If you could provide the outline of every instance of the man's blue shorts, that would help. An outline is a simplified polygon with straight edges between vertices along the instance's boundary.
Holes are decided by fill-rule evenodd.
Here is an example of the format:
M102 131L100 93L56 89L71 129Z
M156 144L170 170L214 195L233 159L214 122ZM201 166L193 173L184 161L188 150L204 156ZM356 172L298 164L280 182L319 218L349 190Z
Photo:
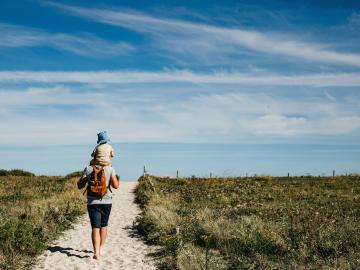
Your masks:
M87 205L88 212L91 224L92 229L97 228L106 227L108 224L108 222L111 210L112 204L95 204L91 205Z

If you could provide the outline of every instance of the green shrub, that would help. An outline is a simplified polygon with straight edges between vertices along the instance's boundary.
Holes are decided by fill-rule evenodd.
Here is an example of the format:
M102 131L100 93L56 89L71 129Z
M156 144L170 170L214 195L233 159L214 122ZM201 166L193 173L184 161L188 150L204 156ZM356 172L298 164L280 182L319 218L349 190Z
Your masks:
M12 169L10 170L0 169L0 176L30 176L32 177L36 175L30 172L19 169Z
M34 258L46 248L49 242L56 238L60 232L70 227L72 223L79 215L85 212L85 205L83 197L76 186L76 179L65 179L61 177L31 176L0 176L0 216L7 218L5 219L0 219L0 269L29 269L34 262Z
M70 173L65 176L66 179L76 178L80 178L83 174L83 172L81 171L76 171L71 173Z
M137 220L136 226L146 239L160 247L155 257L160 269L325 269L358 269L360 264L360 175L332 177L271 177L267 176L206 179L197 177L173 179L153 176L141 177L135 190L136 200L141 205L142 213Z

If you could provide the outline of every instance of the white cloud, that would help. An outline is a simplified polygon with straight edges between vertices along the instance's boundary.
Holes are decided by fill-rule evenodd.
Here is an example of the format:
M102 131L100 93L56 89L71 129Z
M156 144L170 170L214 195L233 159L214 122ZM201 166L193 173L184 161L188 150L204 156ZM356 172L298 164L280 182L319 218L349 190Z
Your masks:
M46 46L54 48L58 50L70 52L74 54L85 56L101 56L123 54L128 54L134 50L133 46L125 42L110 42L97 37L88 33L84 33L77 35L78 36L62 33L49 33L38 29L6 24L0 24L0 48L16 48L29 47Z
M342 140L342 136L360 132L360 113L358 107L353 106L346 101L331 101L321 98L305 98L299 99L264 93L247 93L229 92L222 94L205 94L188 96L163 102L154 92L152 98L137 102L128 98L129 93L106 91L79 91L75 88L37 88L0 90L0 115L6 128L0 133L0 141L4 144L25 144L29 143L60 144L92 143L97 132L103 129L110 131L113 142L125 141L190 142L257 142L283 140L297 141L308 136L337 136Z
M341 134L346 134L360 129L360 117L359 110L349 109L346 104L330 102L319 99L309 100L305 99L301 100L281 97L274 95L264 94L252 94L228 93L223 95L214 94L201 96L192 98L186 102L177 106L174 103L164 107L162 114L168 119L169 123L174 122L177 128L184 130L197 130L198 135L204 133L211 137L225 135L233 139L237 137L241 139L246 133L248 137L254 135L264 136L273 135L273 137L289 137L300 138L307 135L328 135L335 136Z
M258 134L271 134L292 135L296 135L309 132L307 128L307 119L304 117L289 117L279 114L267 114L258 117L253 121L247 122L247 127L255 133Z
M248 49L265 54L276 55L288 57L295 57L300 59L332 64L340 64L360 67L360 55L355 53L339 52L331 49L328 44L323 44L300 41L300 40L286 35L270 33L263 33L253 30L246 30L222 27L191 22L187 21L163 18L161 19L140 13L122 11L120 10L115 11L106 9L101 9L78 7L49 2L47 4L66 11L73 15L78 16L102 23L130 29L137 32L145 33L151 36L156 40L156 44L158 48L162 48L171 53L178 53L195 57L201 57L203 61L209 58L217 58L228 53L232 54L241 53L243 48Z
M314 87L333 86L360 86L360 73L325 73L301 75L255 74L251 74L232 72L223 72L197 73L186 70L166 70L153 72L139 71L0 71L0 83L73 83L96 84L120 84L153 83L183 83L206 84L226 84L268 86L310 86Z

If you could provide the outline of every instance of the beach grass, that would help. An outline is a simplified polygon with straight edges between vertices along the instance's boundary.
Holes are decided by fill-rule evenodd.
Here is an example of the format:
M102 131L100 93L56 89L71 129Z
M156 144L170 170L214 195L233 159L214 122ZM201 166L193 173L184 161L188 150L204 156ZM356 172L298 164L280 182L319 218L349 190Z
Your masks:
M141 177L135 191L137 201L142 209L142 213L135 226L148 242L160 245L159 251L153 254L160 269L179 269L183 270L206 269L360 269L360 178L357 174L349 176L321 177L304 176L300 177L274 177L268 176L260 177L206 178L176 178L149 176Z
M2 175L0 178L0 269L30 269L35 261L37 255L41 254L47 247L50 242L58 237L61 232L69 228L79 215L85 213L86 207L81 191L77 190L76 184L78 174L74 173L65 177L35 176L31 173L25 172L21 173L21 170L9 171L2 170Z

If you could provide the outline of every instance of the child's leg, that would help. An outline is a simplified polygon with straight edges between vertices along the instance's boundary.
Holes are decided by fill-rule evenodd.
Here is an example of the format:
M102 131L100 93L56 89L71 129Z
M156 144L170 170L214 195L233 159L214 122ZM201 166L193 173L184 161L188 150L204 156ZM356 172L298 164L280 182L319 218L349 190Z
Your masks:
M109 166L110 164L110 162L103 162L99 161L98 164L102 166Z
M98 164L96 160L97 159L93 159L90 161L90 165L97 165Z

